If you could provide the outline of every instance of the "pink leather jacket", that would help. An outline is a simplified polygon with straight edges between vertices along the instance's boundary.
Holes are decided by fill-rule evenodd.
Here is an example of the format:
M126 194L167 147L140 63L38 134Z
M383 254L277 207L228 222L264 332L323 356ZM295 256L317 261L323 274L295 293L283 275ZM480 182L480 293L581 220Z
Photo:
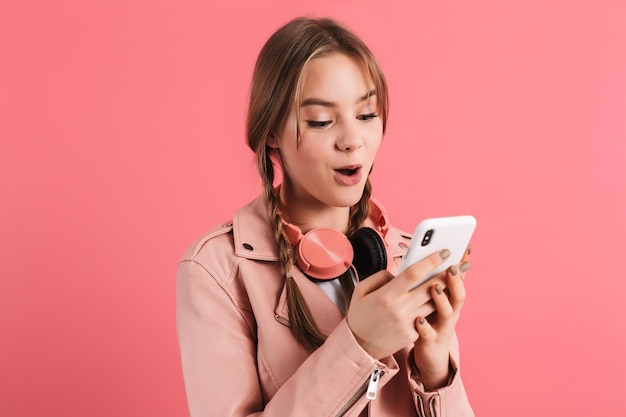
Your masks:
M284 285L284 273L279 263L264 199L260 197L237 211L232 222L224 223L191 245L180 260L177 279L177 326L185 385L191 417L234 417L253 416L276 417L395 416L442 416L458 417L473 416L459 373L456 339L451 354L455 372L448 386L432 392L425 392L408 347L381 361L374 360L357 343L340 310L320 288L296 269L294 276L320 328L329 335L325 343L310 355L293 338L289 328ZM391 268L393 273L410 237L390 226L385 239L395 260ZM376 399L369 400L365 393L375 393Z

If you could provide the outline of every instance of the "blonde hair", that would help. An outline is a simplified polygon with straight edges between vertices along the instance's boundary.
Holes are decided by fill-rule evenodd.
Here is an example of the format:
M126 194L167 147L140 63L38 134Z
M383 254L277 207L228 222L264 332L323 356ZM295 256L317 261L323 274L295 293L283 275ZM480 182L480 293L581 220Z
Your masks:
M274 191L274 165L272 159L272 150L267 143L276 136L294 105L299 109L302 73L307 63L312 59L334 53L341 53L359 60L372 78L384 132L388 113L388 91L385 78L374 56L364 42L343 25L331 19L297 18L284 25L271 36L260 51L253 73L247 118L247 144L256 154L258 169L263 182L265 196L281 263L286 273L287 299L291 332L301 345L310 350L314 350L322 344L326 337L318 328L304 299L291 274L293 264L292 250L281 220L278 199ZM371 184L368 178L363 194L359 202L351 208L347 236L360 228L368 215ZM347 273L340 279L347 304L353 291L352 280ZM295 139L299 140L299 128Z

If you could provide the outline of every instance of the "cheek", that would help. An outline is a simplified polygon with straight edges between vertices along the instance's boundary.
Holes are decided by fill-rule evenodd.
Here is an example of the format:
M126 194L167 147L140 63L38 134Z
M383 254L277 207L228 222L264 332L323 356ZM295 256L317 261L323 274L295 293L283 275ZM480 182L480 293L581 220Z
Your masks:
M286 169L295 174L310 171L320 164L324 160L324 156L319 149L304 145L301 142L299 147L293 146L288 149L283 149L283 162Z
M370 121L370 123L366 124L366 128L368 136L369 137L373 139L377 139L375 138L381 139L383 135L383 125L381 117L379 117Z
M325 158L324 154L318 149L304 149L300 148L294 160L296 164L299 164L301 169L310 169L316 166L320 165L325 162L329 158Z
M371 131L368 137L370 145L370 149L375 153L378 149L379 148L383 138L382 124L379 124L376 128Z
M293 155L292 153L293 158L303 163L313 164L314 163L322 163L329 160L332 156L334 141L329 135L329 137L322 135L303 135L298 146L292 149Z

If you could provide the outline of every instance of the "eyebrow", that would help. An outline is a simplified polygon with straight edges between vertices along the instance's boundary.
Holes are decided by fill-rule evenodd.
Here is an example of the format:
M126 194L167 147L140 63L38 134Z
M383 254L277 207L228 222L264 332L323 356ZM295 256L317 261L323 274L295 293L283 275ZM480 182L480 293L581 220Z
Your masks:
M301 102L300 107L303 107L313 105L317 105L327 107L335 107L336 105L335 103L324 100L317 98L309 98ZM357 104L365 101L371 97L376 96L376 90L370 90L369 92L362 96L356 101Z

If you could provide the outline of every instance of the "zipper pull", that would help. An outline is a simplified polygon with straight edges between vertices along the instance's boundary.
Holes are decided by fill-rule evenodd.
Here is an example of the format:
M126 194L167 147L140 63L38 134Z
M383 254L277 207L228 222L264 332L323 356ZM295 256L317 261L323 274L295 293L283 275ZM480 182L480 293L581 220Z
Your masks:
M380 368L376 368L372 373L369 382L366 394L366 398L369 400L373 400L376 399L378 388L380 376L382 375L382 371Z

